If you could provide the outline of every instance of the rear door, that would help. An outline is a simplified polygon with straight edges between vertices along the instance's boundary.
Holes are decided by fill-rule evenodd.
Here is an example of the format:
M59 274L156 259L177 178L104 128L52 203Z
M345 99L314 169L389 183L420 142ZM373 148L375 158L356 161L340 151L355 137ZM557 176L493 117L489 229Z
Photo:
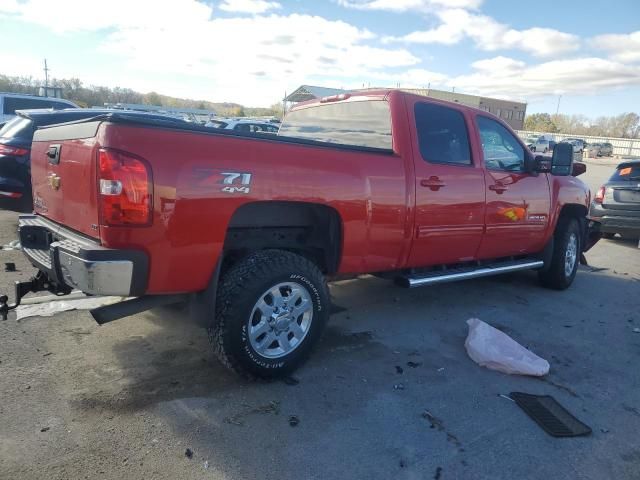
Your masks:
M485 181L479 158L473 156L469 134L469 119L464 110L426 101L407 96L408 114L414 118L409 123L412 129L416 191L415 228L409 266L415 267L463 262L475 259L483 235L485 200Z
M619 165L606 186L605 196L603 200L603 207L613 211L618 210L615 215L623 215L628 214L634 216L640 213L640 163L624 163Z
M97 143L94 139L100 122L90 122L38 130L36 131L31 155L31 162L34 208L37 213L77 231L93 237L99 237L96 178L97 156Z

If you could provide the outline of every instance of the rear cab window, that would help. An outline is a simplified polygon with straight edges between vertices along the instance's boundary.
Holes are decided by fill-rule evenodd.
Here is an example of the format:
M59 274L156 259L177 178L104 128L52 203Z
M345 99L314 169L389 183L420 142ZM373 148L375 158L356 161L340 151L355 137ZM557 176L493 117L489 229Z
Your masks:
M640 163L635 163L633 164L622 164L617 167L613 175L611 176L610 181L620 182L621 181L636 181L640 180Z
M285 117L279 130L279 135L331 143L391 150L392 146L391 119L389 104L384 100L358 100L344 102L319 104L297 110L290 111Z

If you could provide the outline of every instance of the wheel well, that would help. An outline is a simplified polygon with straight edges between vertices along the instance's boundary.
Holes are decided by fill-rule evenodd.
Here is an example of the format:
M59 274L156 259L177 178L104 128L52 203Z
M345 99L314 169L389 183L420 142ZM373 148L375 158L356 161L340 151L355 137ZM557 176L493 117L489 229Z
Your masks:
M575 204L568 204L563 206L560 213L560 217L573 217L579 219L585 218L588 212L588 208L583 205Z
M586 206L577 204L568 204L563 206L558 219L558 222L556 222L556 229L558 224L562 219L569 218L574 218L578 221L581 234L581 245L586 245L588 233L587 228L587 218L588 210Z
M338 211L325 205L302 202L268 201L245 204L236 210L229 223L224 244L225 263L224 268L252 251L268 249L280 249L294 252L309 258L325 273L331 274L336 272L339 265L342 240L342 225Z

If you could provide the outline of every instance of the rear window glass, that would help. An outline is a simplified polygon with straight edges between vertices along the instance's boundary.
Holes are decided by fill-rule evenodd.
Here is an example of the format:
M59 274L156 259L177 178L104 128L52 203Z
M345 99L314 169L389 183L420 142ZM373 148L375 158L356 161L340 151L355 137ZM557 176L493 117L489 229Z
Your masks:
M340 144L386 149L392 149L391 121L388 102L380 100L369 100L338 103L330 103L288 112L279 130L279 135Z
M416 103L415 108L415 118L421 155L424 160L431 163L443 163L463 165L471 165L471 159L468 134L464 117L461 112L441 105L426 103Z
M46 108L61 109L70 108L71 105L53 100L41 98L27 98L5 97L3 111L4 114L13 114L16 110L31 109L39 109Z
M6 123L0 130L0 137L7 138L30 138L33 134L32 120L21 117L15 117Z
M640 180L640 164L623 164L618 167L610 179L612 181L636 181Z

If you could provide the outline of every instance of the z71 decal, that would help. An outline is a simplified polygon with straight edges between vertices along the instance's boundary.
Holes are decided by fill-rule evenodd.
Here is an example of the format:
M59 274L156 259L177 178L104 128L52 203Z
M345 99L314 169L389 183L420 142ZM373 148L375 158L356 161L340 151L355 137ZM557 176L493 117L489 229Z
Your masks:
M192 186L200 188L218 188L225 193L232 193L248 194L250 193L252 174L247 172L230 172L225 170L202 167L193 169L193 175Z
M220 174L224 177L223 184L227 186L222 188L222 191L228 193L243 193L247 194L250 192L251 174L249 173L224 172Z

